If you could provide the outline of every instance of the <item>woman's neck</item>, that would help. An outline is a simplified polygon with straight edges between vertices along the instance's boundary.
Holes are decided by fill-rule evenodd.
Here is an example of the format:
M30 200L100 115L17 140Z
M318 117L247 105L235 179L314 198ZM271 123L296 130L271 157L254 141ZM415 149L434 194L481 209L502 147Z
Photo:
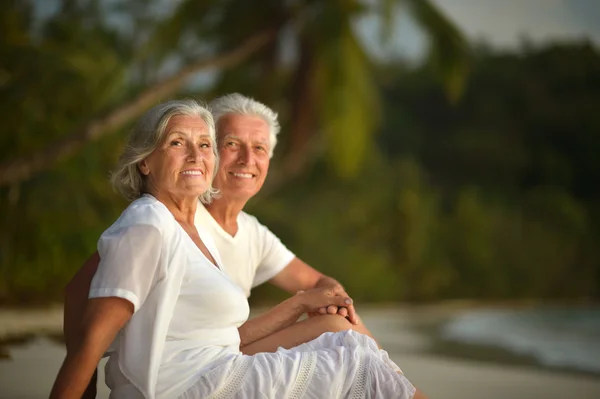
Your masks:
M166 206L168 210L172 213L175 219L179 222L194 224L196 210L198 203L198 197L195 196L179 197L169 194L171 193L151 192L149 193Z

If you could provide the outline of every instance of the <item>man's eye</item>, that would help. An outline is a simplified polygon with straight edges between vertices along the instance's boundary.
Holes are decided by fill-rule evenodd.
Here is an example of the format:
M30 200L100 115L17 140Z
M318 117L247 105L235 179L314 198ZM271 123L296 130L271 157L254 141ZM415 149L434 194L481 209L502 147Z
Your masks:
M236 146L238 144L234 142L227 142L226 145L232 147Z

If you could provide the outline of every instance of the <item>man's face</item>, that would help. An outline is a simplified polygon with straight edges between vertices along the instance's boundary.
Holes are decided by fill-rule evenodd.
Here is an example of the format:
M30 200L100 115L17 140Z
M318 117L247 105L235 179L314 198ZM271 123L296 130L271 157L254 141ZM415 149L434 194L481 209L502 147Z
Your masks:
M247 201L259 191L263 184L267 175L270 160L269 155L270 150L269 127L266 121L259 116L235 114L227 114L219 119L217 126L217 139L220 157L219 169L213 184L222 194L226 198Z

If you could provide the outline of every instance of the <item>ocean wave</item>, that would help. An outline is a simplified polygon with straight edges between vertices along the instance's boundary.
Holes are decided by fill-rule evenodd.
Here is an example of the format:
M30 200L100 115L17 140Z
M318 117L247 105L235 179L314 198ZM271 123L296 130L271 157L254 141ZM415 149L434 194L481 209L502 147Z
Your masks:
M544 308L542 309L512 310L489 310L473 311L456 317L445 324L442 328L441 334L443 339L461 343L494 346L510 351L516 354L531 356L544 366L569 368L600 374L600 310L589 308Z

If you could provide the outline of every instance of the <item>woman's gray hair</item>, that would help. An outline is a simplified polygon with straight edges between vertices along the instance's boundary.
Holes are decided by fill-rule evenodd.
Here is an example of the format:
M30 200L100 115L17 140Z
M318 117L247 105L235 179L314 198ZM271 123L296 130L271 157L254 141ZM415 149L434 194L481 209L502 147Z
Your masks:
M271 109L262 103L238 93L232 93L217 98L210 102L209 106L217 125L220 118L228 114L237 114L257 116L262 118L269 125L269 138L270 142L269 157L273 156L274 149L277 143L277 136L280 130L280 125L278 121L278 115Z
M204 104L192 99L171 100L158 105L145 112L131 132L127 145L120 157L117 169L111 174L111 181L114 187L128 200L135 200L146 192L146 179L139 169L139 163L148 157L164 140L167 132L166 128L169 121L175 115L198 116L207 124L212 143L212 147L215 158L212 180L216 176L219 160L215 137L215 126L213 116ZM208 203L219 193L212 185L212 181L209 189L198 198L204 203Z

